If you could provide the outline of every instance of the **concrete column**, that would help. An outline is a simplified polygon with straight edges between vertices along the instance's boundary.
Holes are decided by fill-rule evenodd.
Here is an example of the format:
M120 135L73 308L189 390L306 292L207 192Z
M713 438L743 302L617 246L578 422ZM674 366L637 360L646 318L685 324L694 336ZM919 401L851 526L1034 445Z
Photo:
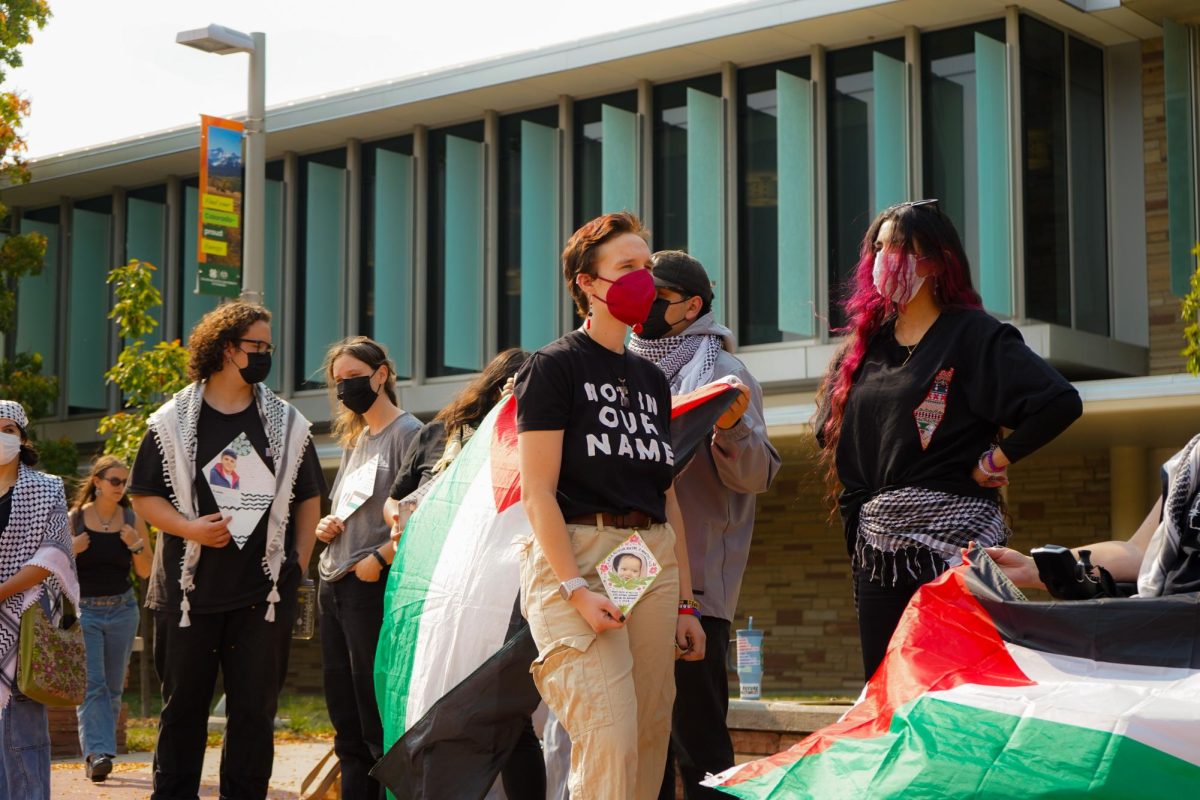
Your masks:
M1147 449L1143 447L1123 445L1110 447L1110 522L1113 539L1128 539L1136 530L1153 502L1153 495L1149 494Z

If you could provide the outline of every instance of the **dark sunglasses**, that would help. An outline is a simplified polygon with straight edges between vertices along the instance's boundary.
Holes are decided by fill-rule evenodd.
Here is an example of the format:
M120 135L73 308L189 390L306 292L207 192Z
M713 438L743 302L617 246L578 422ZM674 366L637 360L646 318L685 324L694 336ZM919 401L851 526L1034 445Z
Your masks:
M262 340L242 338L238 338L233 340L240 344L248 344L252 346L250 351L245 350L239 346L244 352L251 352L262 354L270 354L274 352L275 348L273 344Z
M116 488L124 487L127 482L127 478L109 477L103 477L99 479L108 482L112 486Z

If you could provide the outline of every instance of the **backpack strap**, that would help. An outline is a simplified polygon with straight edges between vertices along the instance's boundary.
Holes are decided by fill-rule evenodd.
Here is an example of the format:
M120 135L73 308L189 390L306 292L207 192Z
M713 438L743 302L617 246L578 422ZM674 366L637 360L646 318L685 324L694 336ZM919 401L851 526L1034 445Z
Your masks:
M124 506L124 523L136 529L136 514L131 506Z
M72 532L75 536L79 536L85 532L85 528L83 515L80 509L72 509L68 514Z

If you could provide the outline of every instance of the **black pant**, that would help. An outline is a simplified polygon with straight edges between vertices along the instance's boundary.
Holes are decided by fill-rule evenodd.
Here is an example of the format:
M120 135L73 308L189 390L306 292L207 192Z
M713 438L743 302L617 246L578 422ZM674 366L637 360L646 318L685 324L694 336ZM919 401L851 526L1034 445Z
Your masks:
M937 573L931 570L920 570L915 579L904 570L897 571L894 584L890 575L882 584L870 581L871 570L867 568L856 568L854 574L856 604L864 669L864 680L869 681L883 660L890 640L908 603L919 587L933 579Z
M383 616L383 600L388 578L386 569L377 582L364 583L351 573L334 582L321 582L319 590L319 604L324 686L328 711L335 730L334 749L341 766L342 796L348 800L376 800L384 797L383 788L369 775L369 771L382 756L383 734L374 685L374 662Z
M673 710L671 741L663 783L659 796L660 800L672 800L675 796L675 762L677 758L688 800L703 798L725 798L726 794L698 785L708 773L718 773L734 765L733 747L726 723L728 710L729 692L726 663L731 625L728 620L702 616L701 621L706 637L705 659L698 662L677 661L675 666L676 698Z
M222 613L190 613L191 626L179 628L179 612L155 612L154 664L162 685L163 704L153 765L154 772L152 800L194 800L198 795L207 737L207 724L218 671L222 673L227 719L220 770L220 797L232 800L265 799L272 770L274 725L279 693L286 676L291 633L296 607L295 583L289 587L280 586L281 601L276 604L274 623L265 620L266 602Z

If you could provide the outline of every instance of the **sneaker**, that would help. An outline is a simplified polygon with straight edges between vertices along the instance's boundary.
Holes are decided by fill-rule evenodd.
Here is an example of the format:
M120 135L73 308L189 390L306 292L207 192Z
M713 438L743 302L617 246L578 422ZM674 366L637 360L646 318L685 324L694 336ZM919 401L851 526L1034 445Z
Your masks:
M95 783L103 782L112 771L113 763L111 757L104 754L93 756L88 756L85 767L86 777Z

